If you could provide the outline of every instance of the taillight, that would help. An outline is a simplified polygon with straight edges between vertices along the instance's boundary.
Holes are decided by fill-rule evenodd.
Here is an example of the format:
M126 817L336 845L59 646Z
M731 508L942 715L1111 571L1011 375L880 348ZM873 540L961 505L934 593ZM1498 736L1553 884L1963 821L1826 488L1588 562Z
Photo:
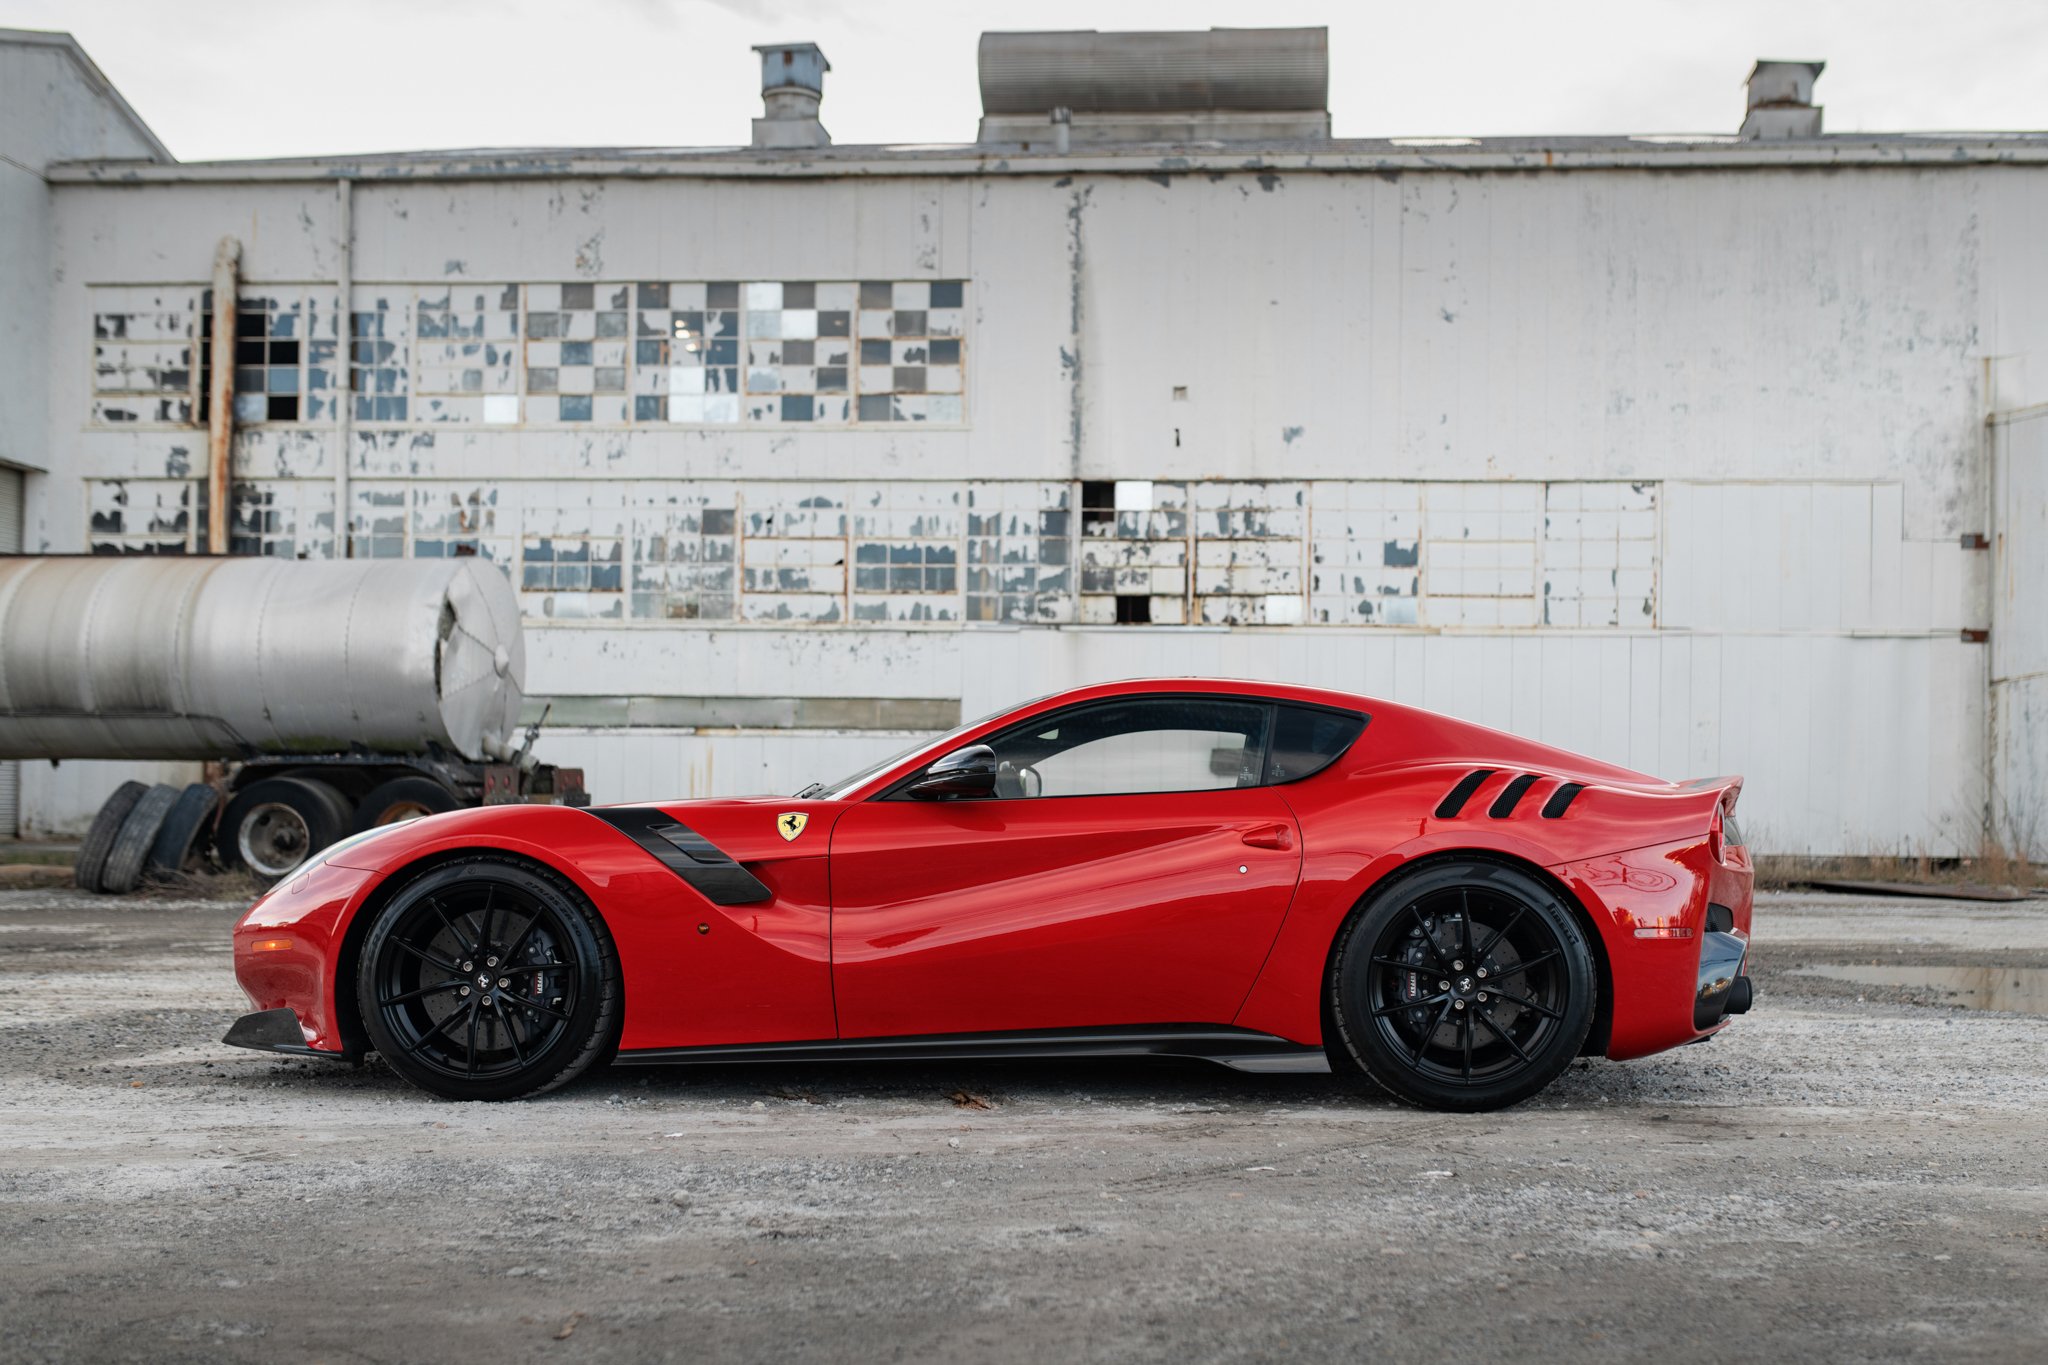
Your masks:
M1722 862L1724 850L1724 819L1721 809L1717 806L1712 819L1709 834L1709 845L1710 855L1715 862Z

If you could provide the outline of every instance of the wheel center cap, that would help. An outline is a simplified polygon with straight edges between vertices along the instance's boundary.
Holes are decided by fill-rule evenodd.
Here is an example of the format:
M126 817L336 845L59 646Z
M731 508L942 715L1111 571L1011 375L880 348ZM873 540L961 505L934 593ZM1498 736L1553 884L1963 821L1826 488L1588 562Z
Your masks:
M1462 993L1468 993L1472 991L1474 985L1473 980L1469 977L1461 977L1458 983L1458 990Z
M488 973L479 973L476 978L476 983L479 988L487 990L489 989L491 979Z

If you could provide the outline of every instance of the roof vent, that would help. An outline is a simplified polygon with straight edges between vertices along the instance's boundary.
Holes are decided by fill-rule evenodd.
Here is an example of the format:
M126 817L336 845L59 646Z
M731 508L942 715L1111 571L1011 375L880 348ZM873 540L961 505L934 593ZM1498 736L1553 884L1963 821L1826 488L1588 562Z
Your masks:
M979 140L984 143L1054 147L1139 143L1322 141L1329 140L1327 28L1221 29L1177 32L991 32L981 35L978 60L983 109Z
M764 117L753 119L752 145L757 148L806 148L830 145L831 137L819 120L823 77L831 66L816 43L800 43L757 45L752 49L761 55Z
M1822 107L1813 103L1814 86L1826 63L1758 59L1747 80L1747 112L1739 134L1743 140L1781 140L1819 138L1822 134Z

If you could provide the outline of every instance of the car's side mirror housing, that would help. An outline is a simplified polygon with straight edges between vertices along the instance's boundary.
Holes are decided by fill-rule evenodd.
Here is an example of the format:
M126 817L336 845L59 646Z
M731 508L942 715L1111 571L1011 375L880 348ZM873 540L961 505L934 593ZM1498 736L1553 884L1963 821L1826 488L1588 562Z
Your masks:
M975 744L955 751L933 762L908 789L908 794L919 799L969 798L992 796L995 790L998 764L994 752L987 744Z

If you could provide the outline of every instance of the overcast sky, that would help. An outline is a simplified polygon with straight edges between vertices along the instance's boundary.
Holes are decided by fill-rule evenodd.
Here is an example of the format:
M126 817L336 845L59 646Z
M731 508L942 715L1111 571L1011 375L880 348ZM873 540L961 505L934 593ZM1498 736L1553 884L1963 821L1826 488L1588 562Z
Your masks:
M1756 56L1827 60L1818 90L1829 130L2048 129L2048 0L1442 0L1324 3L1301 0L1034 0L1029 5L950 0L245 0L0 0L0 26L70 30L175 154L185 160L477 146L743 144L759 108L757 42L815 40L831 60L822 118L838 143L971 141L979 114L974 48L981 30L1328 25L1332 52L1330 104L1337 136L1734 131L1742 118L1742 81Z

